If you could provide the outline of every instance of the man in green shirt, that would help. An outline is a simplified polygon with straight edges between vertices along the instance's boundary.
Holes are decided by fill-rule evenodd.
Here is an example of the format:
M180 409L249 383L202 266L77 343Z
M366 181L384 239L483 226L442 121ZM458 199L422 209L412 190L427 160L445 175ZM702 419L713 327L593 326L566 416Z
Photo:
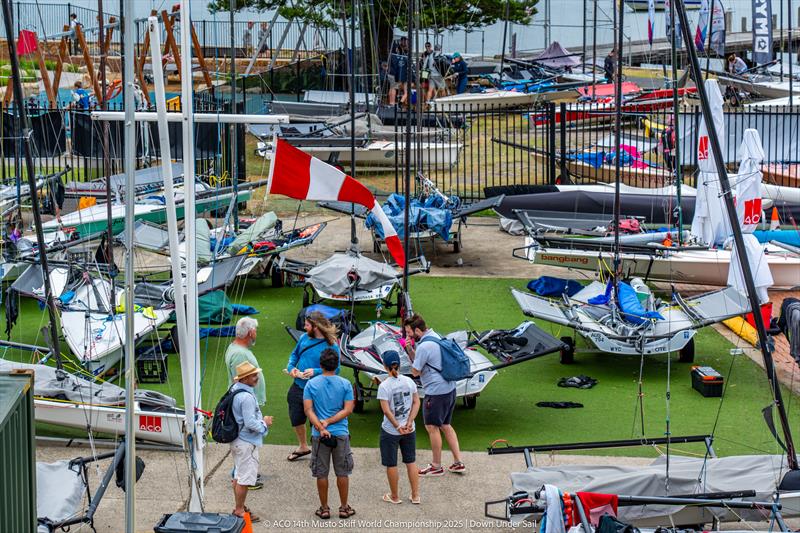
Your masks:
M229 377L229 386L233 384L237 366L244 362L248 362L258 369L260 365L250 348L255 345L257 334L258 321L249 317L243 317L236 323L236 337L227 349L224 358ZM255 387L255 395L260 406L264 405L266 400L265 379L260 379Z

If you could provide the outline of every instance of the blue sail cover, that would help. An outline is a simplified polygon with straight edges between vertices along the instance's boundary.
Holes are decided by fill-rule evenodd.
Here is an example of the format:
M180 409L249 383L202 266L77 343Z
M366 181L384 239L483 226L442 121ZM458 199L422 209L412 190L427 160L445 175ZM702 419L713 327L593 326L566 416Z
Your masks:
M639 325L651 320L664 320L664 318L660 313L653 311L648 311L644 308L639 300L635 291L630 285L624 282L618 282L618 305L624 319L634 324ZM589 305L607 305L611 300L612 283L610 281L606 287L605 294L597 296L588 300Z
M411 200L409 211L409 228L412 233L428 230L433 231L445 241L449 240L453 216L451 211L443 207L445 202L443 198L431 195L423 202L415 198ZM382 206L383 210L401 239L404 235L403 229L405 201L404 196L397 194L391 194ZM367 228L375 231L382 240L384 237L381 225L376 221L374 216L371 212L367 217L365 223Z

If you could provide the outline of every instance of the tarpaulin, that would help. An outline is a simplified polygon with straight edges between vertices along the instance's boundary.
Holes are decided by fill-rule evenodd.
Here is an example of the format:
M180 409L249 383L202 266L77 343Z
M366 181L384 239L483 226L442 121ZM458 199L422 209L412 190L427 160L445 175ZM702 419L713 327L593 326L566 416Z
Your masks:
M449 240L452 223L452 214L449 209L441 208L445 201L439 196L430 196L423 202L415 198L411 200L409 211L409 228L412 233L427 230L433 231L446 241ZM391 194L382 207L399 237L403 238L405 198L398 194ZM381 226L377 223L371 212L366 219L366 228L373 229L379 237L383 239L383 232Z

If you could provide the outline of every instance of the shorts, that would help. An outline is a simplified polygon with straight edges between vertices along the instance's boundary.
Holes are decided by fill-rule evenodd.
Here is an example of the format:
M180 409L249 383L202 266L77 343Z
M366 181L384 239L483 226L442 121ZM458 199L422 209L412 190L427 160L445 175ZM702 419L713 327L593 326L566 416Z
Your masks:
M406 84L405 80L401 80L403 81L395 81L392 86L393 89L403 89Z
M423 399L423 417L425 425L440 427L451 423L452 414L456 403L456 392L454 388L450 393L439 395L426 395Z
M287 394L287 399L290 422L292 427L305 425L307 418L304 411L304 407L303 398L304 390L295 383L293 382Z
M334 472L337 477L348 477L352 472L354 464L353 455L350 446L350 435L336 436L337 446L333 448L321 443L319 437L312 437L312 450L310 464L311 471L314 478L327 478L329 474L331 459L333 463Z
M426 83L427 87L435 89L440 90L445 88L445 83L443 78L439 77L430 77Z
M234 459L234 472L233 476L239 485L246 486L252 486L256 485L259 467L259 458L258 447L252 444L243 441L238 438L231 443L231 452Z
M401 435L392 435L381 428L380 439L381 464L385 467L397 467L397 453L399 448L402 458L403 464L411 464L416 462L416 436L415 432Z

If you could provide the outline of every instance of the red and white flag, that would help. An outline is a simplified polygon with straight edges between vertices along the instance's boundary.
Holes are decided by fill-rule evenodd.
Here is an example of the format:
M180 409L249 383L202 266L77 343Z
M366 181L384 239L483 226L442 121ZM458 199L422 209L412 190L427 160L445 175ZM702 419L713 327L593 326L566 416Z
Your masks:
M362 184L338 169L318 159L311 156L280 139L275 139L268 183L268 194L280 194L296 199L316 201L339 201L356 203L370 210L382 227L385 241L392 256L398 265L405 266L405 256L402 244L394 228L373 194Z

